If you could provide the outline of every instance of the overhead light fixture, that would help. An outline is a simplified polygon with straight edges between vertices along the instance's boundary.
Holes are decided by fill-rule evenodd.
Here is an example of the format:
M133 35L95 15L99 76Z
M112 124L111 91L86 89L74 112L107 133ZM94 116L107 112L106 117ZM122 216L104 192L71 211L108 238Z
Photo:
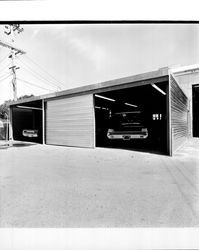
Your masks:
M28 109L38 110L42 110L42 108L30 107L26 106L22 106L18 105L17 108Z
M108 108L96 106L94 107L97 109L110 110Z
M152 86L153 87L157 90L164 95L166 95L166 93L155 84L151 84Z
M116 100L106 97L96 94L95 95L96 97L107 100L114 102L116 101Z
M134 107L138 107L139 106L135 105L129 103L125 103L125 105Z

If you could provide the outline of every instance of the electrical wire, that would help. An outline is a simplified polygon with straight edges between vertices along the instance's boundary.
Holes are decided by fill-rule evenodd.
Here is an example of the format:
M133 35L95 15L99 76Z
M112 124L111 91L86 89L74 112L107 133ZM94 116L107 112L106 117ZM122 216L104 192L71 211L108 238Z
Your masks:
M8 64L1 69L0 68L1 73L3 71L10 66L11 66L11 63Z
M33 94L35 91L35 87L29 84L26 84L25 82L25 87L22 88L28 88L31 92L32 95L35 95ZM21 80L20 83L20 84L24 84Z
M38 85L25 80L18 78L16 79L18 80L28 84L39 88L42 89L50 91L53 91L44 87L42 87Z
M45 81L46 84L57 89L59 88L60 89L62 88L56 84L52 83L52 80L49 80L49 78L47 78L44 76L43 76L31 67L26 63L23 61L19 59L19 60L23 65L24 66L25 66L27 71L28 71L38 79L44 81Z
M27 55L26 54L26 59L27 59L37 66L41 71L45 72L45 74L47 74L50 79L51 77L51 82L52 80L56 82L56 85L58 83L64 87L65 87L64 84L63 84L59 81L53 76L42 67Z
M24 69L31 73L34 77L42 81L43 81L48 85L57 89L58 87L58 86L49 82L49 80L44 77L34 70L28 65L21 60L19 58L19 60L23 65L24 67L25 65Z
M6 74L0 75L0 79L3 78L9 74L11 73L9 72L4 73Z
M36 73L30 69L26 68L28 67L23 67L23 69L29 73L31 73L34 78L38 80L43 82L45 84L52 88L57 90L59 88L56 86L52 86L52 84L48 84L50 83L46 82L47 80L43 78Z
M27 62L27 58L25 58L26 60L26 62L29 66L31 62L31 67L30 65L29 68L35 68L35 70L32 70L38 75L44 79L51 85L55 87L60 89L61 90L62 88L60 84L57 80L52 78L53 77L50 77L48 73L47 73L34 63L34 65L32 62L28 61Z
M9 75L1 79L0 78L0 83L1 83L10 76L11 76L10 73Z
M8 55L6 55L0 62L0 64L5 61L5 59L9 58L8 57Z
M18 80L28 84L39 88L42 89L50 91L54 91L40 86L36 84L30 82L19 78L16 79Z
M58 83L64 87L65 87L64 84L63 84L55 78L55 77L50 74L37 63L32 59L28 56L26 55L24 56L28 59L39 68L48 75L49 75L50 78L54 79L54 81Z

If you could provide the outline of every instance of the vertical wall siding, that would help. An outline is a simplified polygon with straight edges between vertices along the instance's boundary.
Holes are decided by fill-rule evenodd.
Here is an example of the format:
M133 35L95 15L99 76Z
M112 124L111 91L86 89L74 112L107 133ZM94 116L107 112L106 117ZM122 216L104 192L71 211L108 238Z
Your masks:
M48 144L61 145L83 147L94 147L94 122L93 99L93 95L82 95L84 96L79 96L67 98L66 97L56 100L51 100L47 101L46 110L46 143Z
M188 137L189 132L188 129L188 99L176 82L172 75L170 77L170 88L171 108L171 120L172 140L172 148L173 152L180 146L185 142Z

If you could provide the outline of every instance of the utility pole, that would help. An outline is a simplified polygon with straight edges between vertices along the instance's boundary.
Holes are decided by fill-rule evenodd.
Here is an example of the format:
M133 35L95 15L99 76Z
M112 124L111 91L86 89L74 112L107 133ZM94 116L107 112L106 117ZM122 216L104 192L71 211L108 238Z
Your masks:
M13 94L14 100L15 102L17 99L17 87L16 74L16 70L20 68L15 66L15 59L17 54L25 54L25 52L20 49L19 49L15 47L11 44L3 42L0 39L0 45L9 49L10 49L10 53L9 57L11 60L11 67L8 69L11 69L13 78L12 79ZM14 36L16 31L19 35L19 33L23 32L23 28L21 28L19 24L9 24L11 25L6 25L5 28L6 29L4 32L5 34L9 36L11 35L11 42L14 43Z
M15 53L12 48L11 51L9 58L11 58L12 62L12 66L8 69L11 69L13 78L12 79L13 93L14 97L14 101L18 100L17 99L17 89L16 74L16 70L20 68L16 67L15 62Z
M17 89L16 74L16 70L20 68L15 66L15 57L19 54L24 54L26 53L22 50L17 48L13 45L14 41L14 33L16 32L21 33L23 30L23 28L19 27L21 26L17 24L13 24L11 25L6 25L5 27L6 31L4 31L5 34L9 36L11 35L11 44L4 42L0 40L0 46L4 47L10 50L10 54L9 57L11 60L11 67L8 69L11 69L13 78L12 79L12 83L14 100L16 101L17 99ZM7 116L7 120L9 120L9 145L12 145L13 139L12 119L12 113L10 107L9 109L9 113Z

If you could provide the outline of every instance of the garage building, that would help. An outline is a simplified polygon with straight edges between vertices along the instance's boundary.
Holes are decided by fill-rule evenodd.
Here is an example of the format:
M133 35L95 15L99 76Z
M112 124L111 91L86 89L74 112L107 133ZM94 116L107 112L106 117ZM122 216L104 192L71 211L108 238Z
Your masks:
M57 145L94 148L95 147L107 147L137 150L145 152L151 152L170 155L182 145L190 135L191 131L190 122L190 114L189 99L179 84L174 72L172 74L168 68L163 68L156 71L85 86L41 96L33 97L10 103L10 120L11 122L10 139L40 143L52 145Z

